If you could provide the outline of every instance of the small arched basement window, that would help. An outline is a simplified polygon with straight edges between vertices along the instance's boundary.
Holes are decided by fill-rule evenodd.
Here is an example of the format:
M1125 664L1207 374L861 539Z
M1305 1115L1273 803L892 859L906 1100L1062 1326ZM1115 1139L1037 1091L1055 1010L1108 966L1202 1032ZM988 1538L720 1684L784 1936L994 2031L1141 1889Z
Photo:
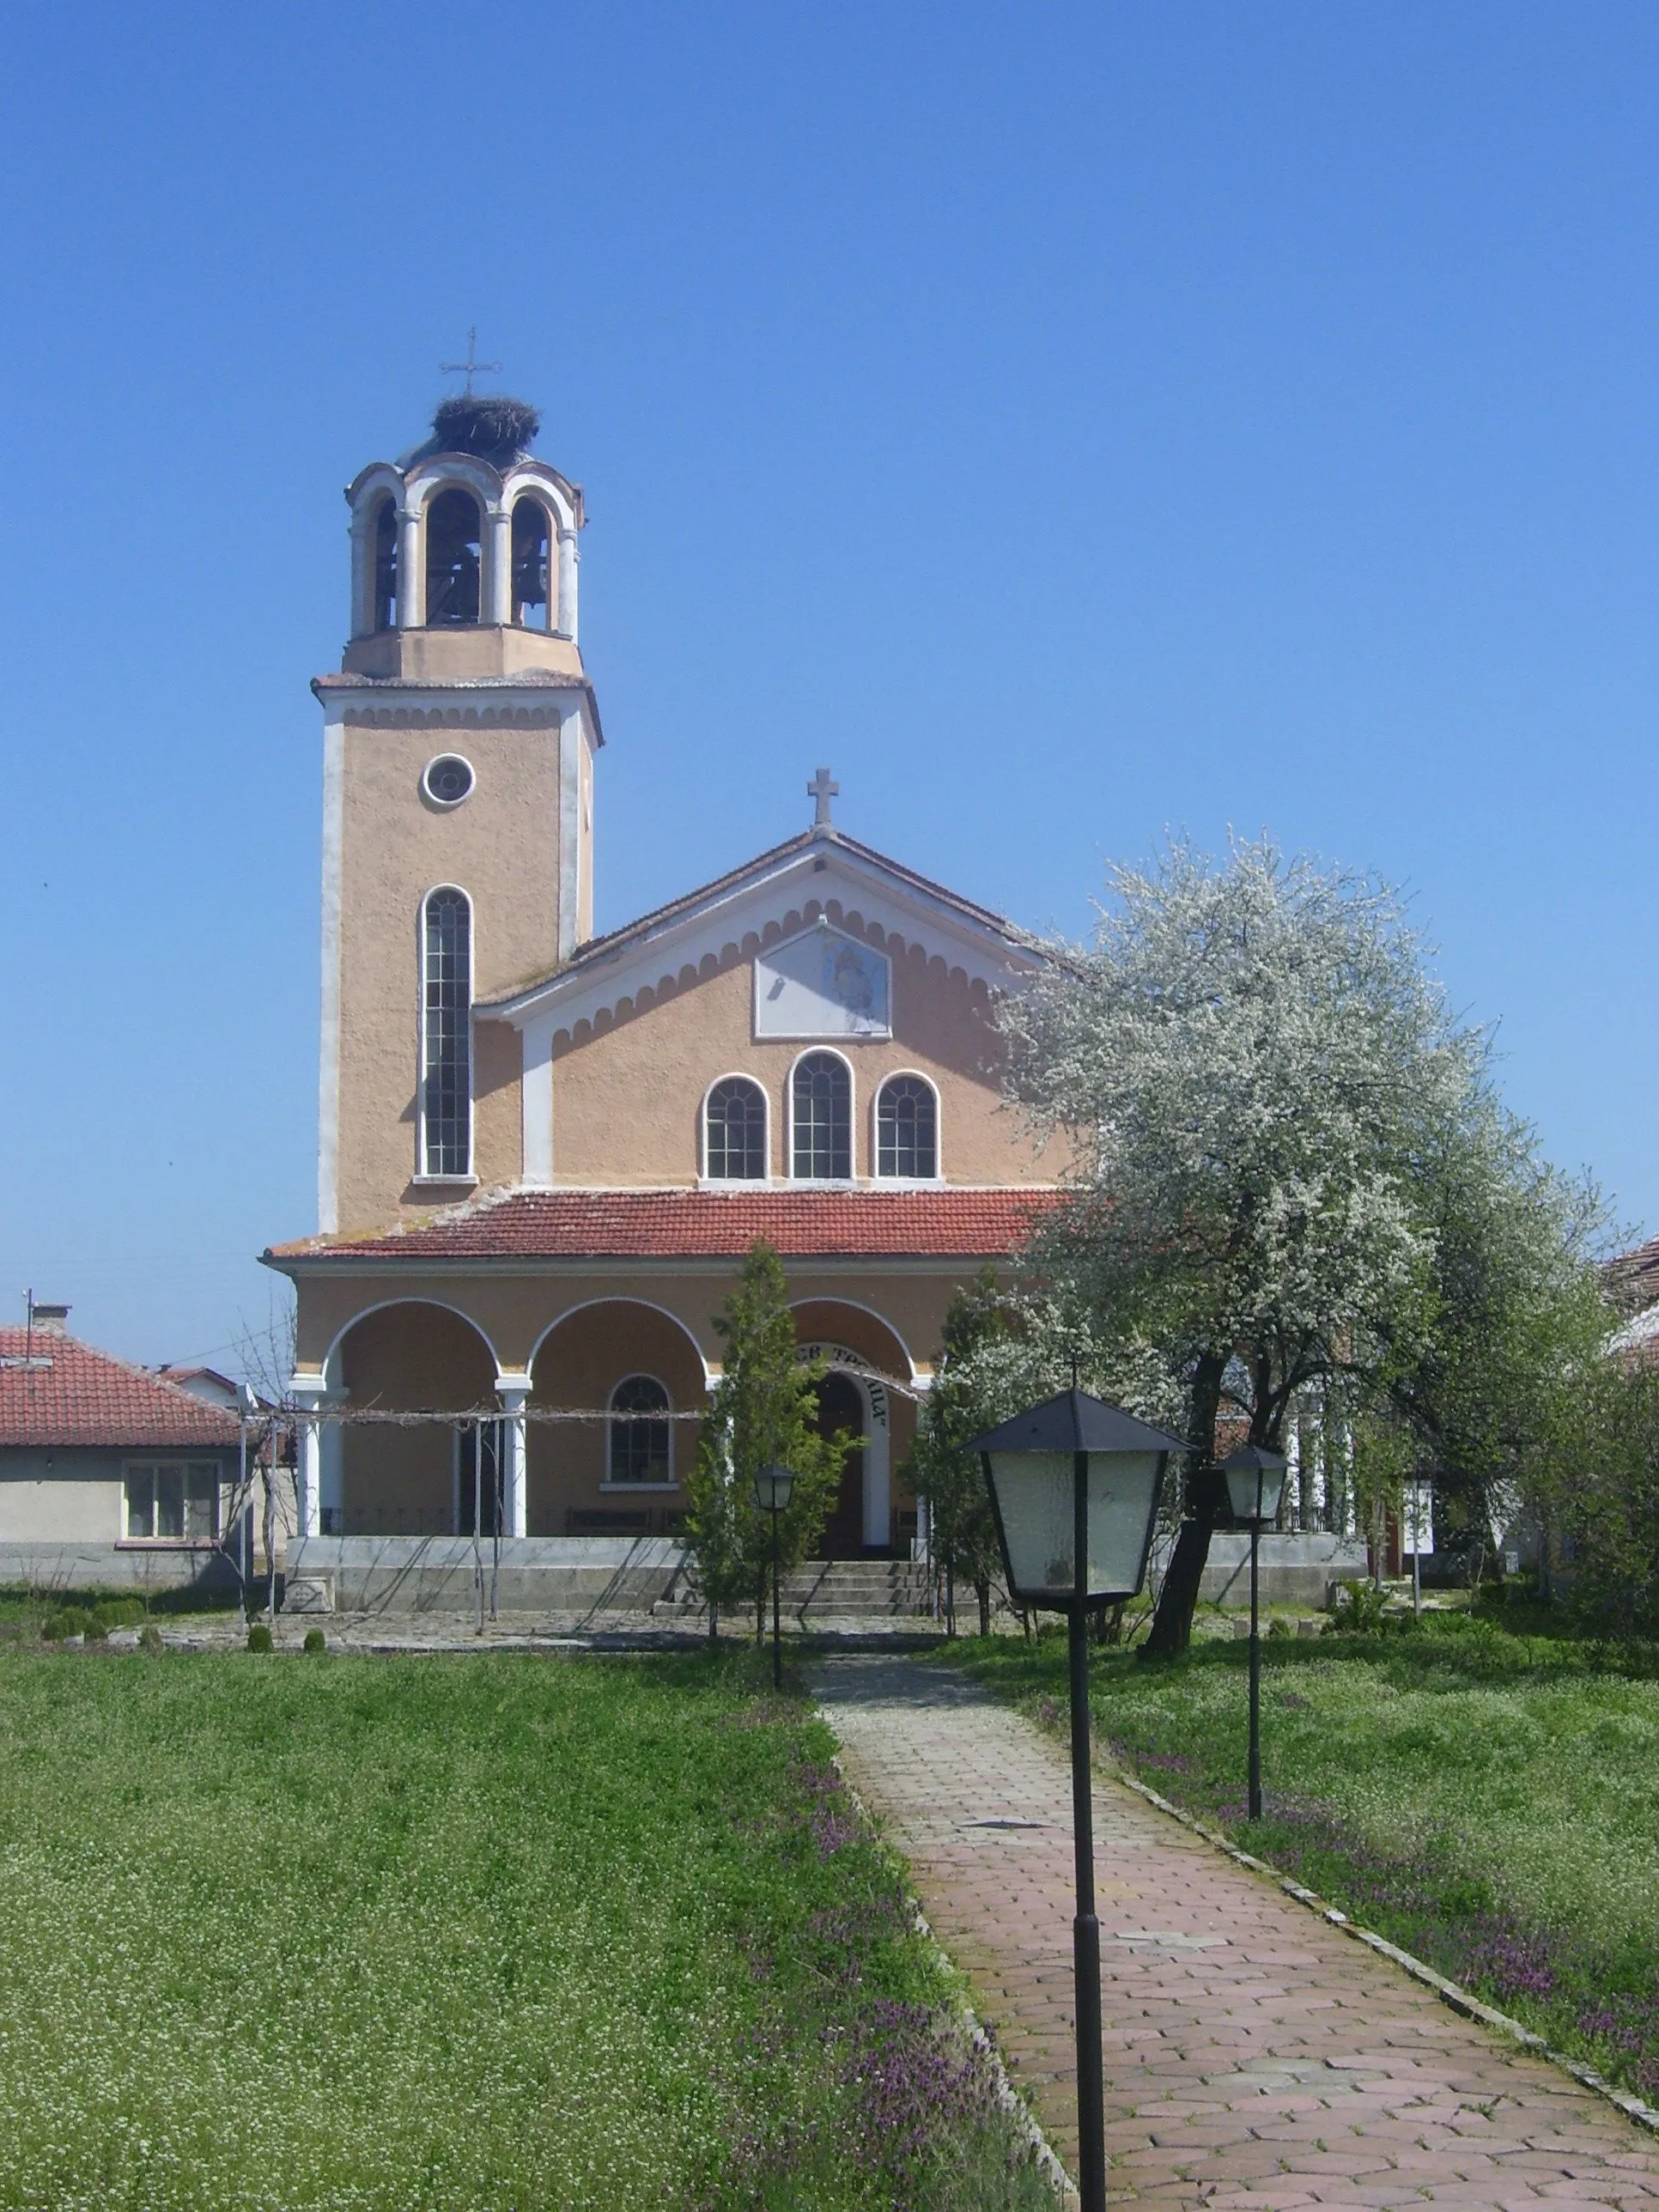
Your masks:
M527 495L519 498L512 513L512 621L518 625L550 630L550 555L551 534L547 510L537 498Z
M465 1177L471 1173L471 903L465 891L446 885L428 894L422 916L422 1168L427 1176Z
M851 1113L851 1077L847 1063L834 1053L820 1052L806 1054L796 1064L792 1079L793 1173L797 1180L848 1180L852 1176Z
M933 1089L921 1078L902 1075L890 1078L881 1088L877 1104L877 1176L907 1179L934 1179L938 1173L938 1106Z
M745 1078L733 1076L715 1084L708 1093L705 1109L705 1173L710 1180L760 1181L767 1175L765 1098L758 1085Z
M439 494L426 509L427 581L426 622L428 626L476 624L480 620L481 513L477 499L464 489L453 487Z
M388 493L376 507L372 541L373 579L372 629L378 632L395 629L398 618L398 518L396 499Z
M671 1409L667 1390L655 1377L642 1374L631 1376L619 1382L611 1394L607 1481L611 1486L670 1486L673 1484Z

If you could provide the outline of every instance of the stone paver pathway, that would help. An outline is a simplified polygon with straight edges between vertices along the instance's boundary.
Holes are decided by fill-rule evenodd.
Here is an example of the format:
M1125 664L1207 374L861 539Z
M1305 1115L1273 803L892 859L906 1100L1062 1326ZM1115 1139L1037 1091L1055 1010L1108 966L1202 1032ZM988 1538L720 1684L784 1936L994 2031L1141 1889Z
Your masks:
M1659 2142L1558 2069L1449 2010L1431 1992L1109 1778L1096 1782L1097 1877L1102 1935L1109 2192L1114 2200L1228 2212L1312 2206L1571 2207L1659 2203ZM1071 1946L1073 1892L1069 1771L1059 1747L948 1668L898 1657L843 1656L819 1662L813 1680L854 1786L909 1862L921 1902L941 1943L973 1981L977 2007L1072 2170L1076 2151Z

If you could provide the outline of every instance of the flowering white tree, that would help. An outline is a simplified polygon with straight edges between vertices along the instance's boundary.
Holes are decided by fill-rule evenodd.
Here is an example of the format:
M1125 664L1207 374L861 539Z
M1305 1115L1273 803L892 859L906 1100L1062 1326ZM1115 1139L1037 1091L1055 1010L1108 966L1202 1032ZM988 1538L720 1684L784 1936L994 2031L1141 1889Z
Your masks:
M1321 1378L1408 1362L1431 1322L1433 1231L1420 1183L1440 1133L1462 1121L1484 1091L1485 1040L1452 1021L1397 900L1370 879L1284 856L1267 842L1237 843L1220 867L1180 842L1151 871L1119 869L1092 947L1066 951L1030 994L1006 1002L1012 1092L1043 1133L1076 1147L1064 1198L1032 1255L1061 1294L1089 1311L1100 1337L1155 1350L1183 1393L1189 1455L1183 1517L1152 1633L1152 1650L1185 1646L1220 1498L1199 1473L1212 1459L1223 1395L1237 1399L1253 1442L1276 1448L1294 1394Z

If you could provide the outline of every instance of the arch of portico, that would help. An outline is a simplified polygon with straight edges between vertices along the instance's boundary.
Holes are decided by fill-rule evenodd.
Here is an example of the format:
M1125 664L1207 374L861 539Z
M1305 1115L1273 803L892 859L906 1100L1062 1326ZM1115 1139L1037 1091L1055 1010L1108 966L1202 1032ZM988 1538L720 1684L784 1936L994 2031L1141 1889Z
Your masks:
M489 1413L497 1403L498 1360L489 1340L469 1318L445 1304L417 1298L377 1303L358 1315L331 1342L317 1377L295 1377L295 1392L315 1416L304 1424L298 1485L301 1534L439 1534L453 1528L458 1413ZM350 1418L370 1414L416 1416L406 1422Z
M792 1310L803 1355L829 1362L857 1395L862 1421L857 1478L861 1490L857 1515L862 1553L904 1552L915 1527L915 1501L900 1494L897 1474L915 1434L915 1401L891 1384L908 1381L915 1370L899 1333L872 1309L854 1301L820 1297L794 1301ZM838 1526L848 1526L851 1516L844 1512L834 1517Z
M612 1532L661 1533L676 1526L686 1504L685 1483L697 1449L701 1424L681 1417L705 1406L710 1372L696 1339L684 1322L661 1305L642 1299L618 1297L589 1300L565 1311L544 1331L532 1352L525 1446L526 1459L526 1534L548 1536ZM665 1484L615 1481L611 1461L611 1422L603 1417L567 1421L536 1418L537 1413L603 1413L619 1383L631 1376L649 1376L664 1388L669 1401L670 1481Z

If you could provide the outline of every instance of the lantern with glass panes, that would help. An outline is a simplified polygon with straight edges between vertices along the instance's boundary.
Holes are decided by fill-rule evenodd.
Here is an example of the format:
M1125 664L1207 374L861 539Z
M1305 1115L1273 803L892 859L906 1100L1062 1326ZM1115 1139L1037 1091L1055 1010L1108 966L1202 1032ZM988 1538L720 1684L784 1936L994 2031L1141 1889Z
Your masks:
M1144 1583L1168 1462L1184 1445L1127 1413L1074 1388L973 1440L982 1462L1011 1595L1023 1607L1066 1611L1069 1616L1071 1730L1077 1897L1073 1933L1079 2134L1079 2197L1083 2212L1104 2212L1105 2179L1098 1923L1095 1913L1086 1616L1091 1605L1134 1595Z

